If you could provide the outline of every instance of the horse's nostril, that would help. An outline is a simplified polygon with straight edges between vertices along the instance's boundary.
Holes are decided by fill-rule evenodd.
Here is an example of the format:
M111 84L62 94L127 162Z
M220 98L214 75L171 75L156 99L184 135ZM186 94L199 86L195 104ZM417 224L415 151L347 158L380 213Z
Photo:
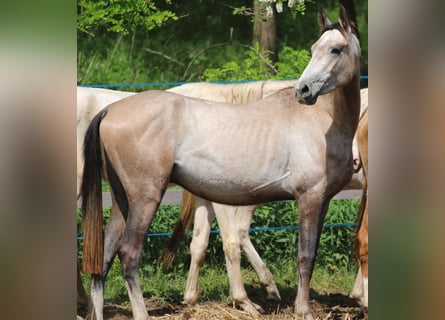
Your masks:
M310 96L310 89L307 85L303 85L300 89L301 94L303 97L307 97Z

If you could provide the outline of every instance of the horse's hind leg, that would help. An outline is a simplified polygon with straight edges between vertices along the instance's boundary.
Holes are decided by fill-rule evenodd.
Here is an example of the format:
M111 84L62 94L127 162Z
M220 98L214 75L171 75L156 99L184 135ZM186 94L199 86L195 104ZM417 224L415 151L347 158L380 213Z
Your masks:
M242 206L237 208L236 213L236 219L238 227L238 232L241 246L246 255L247 258L250 262L258 276L261 284L266 289L267 295L267 299L280 302L281 298L272 274L264 263L250 240L249 232L253 215L257 206L254 206Z
M249 299L244 287L241 274L240 258L240 242L238 232L237 233L238 227L235 216L236 207L224 205L214 204L216 217L220 228L224 251L226 260L226 264L233 301L237 304L244 310L255 316L259 315L258 311L263 312L261 306L255 304Z
M362 305L368 308L368 201L366 197L365 201L365 205L363 219L360 226L357 236L358 244L358 253L360 261L362 278L363 282L363 296L361 300ZM365 191L367 194L367 189Z
M211 225L214 215L214 211L210 202L196 196L196 204L193 235L190 246L191 262L186 287L184 294L184 303L189 304L195 304L198 299L198 282L199 272L205 257L205 250L207 249Z
M107 274L113 263L121 237L125 228L125 222L124 217L116 201L113 196L111 216L105 230L104 243L104 250L103 271L101 275L92 275L91 282L91 297L95 311L96 319L99 320L103 319L104 293L104 287Z
M142 191L137 191L137 194L129 194L137 199L133 203L129 202L129 213L124 233L118 251L119 259L120 257L124 277L132 308L133 316L135 320L148 319L148 314L144 302L138 274L139 264L140 259L146 234L162 198L162 192L156 189L151 195L145 193L146 196L140 194ZM144 186L135 190L146 190L148 186Z
M364 294L363 289L363 280L362 275L361 266L359 266L353 288L350 295L353 298L359 301L362 299Z

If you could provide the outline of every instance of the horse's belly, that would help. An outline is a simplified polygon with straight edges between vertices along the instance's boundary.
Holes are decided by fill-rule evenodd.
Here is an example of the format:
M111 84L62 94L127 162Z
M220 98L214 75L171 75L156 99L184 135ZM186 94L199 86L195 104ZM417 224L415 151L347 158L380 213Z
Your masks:
M173 170L172 177L172 182L179 184L191 192L203 198L216 202L235 205L247 205L275 201L293 199L292 195L286 188L288 176L291 174L287 172L281 172L273 176L267 175L257 174L253 175L249 170L241 170L234 169L225 171L221 168L209 171L203 168L192 170L187 170L178 166Z

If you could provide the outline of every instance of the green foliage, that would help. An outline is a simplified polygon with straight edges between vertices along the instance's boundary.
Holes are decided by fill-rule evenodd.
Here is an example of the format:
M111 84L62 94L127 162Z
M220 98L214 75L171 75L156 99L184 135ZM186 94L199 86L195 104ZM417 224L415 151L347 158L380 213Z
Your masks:
M204 71L203 76L206 81L233 80L245 80L249 79L254 80L264 80L272 78L272 70L266 66L272 64L265 51L260 49L258 43L252 48L245 50L244 55L246 56L244 60L240 62L232 61L227 62L220 68L209 68Z
M298 50L285 46L279 53L279 57L278 61L276 65L278 72L273 78L279 79L296 78L300 77L310 60L310 52L304 49Z
M79 0L78 5L77 25L80 30L86 32L95 32L103 28L110 32L126 34L140 28L147 30L151 30L162 25L162 24L171 19L175 20L177 17L174 13L168 10L159 10L154 1L138 0L111 0L107 1L103 0L96 1L88 0ZM167 3L171 3L171 0L163 0Z
M342 292L347 294L352 286L355 274L355 268L351 267L350 258L352 244L355 234L354 228L323 228L313 278L311 284L314 289L320 292ZM141 260L140 275L143 291L152 293L169 301L181 301L190 262L189 249L190 239L180 244L177 252L173 271L164 270L158 260L159 255L167 240L167 237L147 237ZM272 272L279 287L294 289L298 281L298 275L296 262L298 238L298 231L293 230L251 232L251 240L263 260ZM225 260L220 236L211 234L204 264L200 276L200 287L202 291L202 299L225 301L229 295L229 290L225 267ZM262 205L257 210L252 223L252 227L294 226L298 224L298 205L293 201L288 202L279 202ZM351 222L355 221L358 208L359 200L333 200L331 204L324 224ZM150 233L171 232L179 214L180 206L161 206L150 228ZM119 261L117 257L108 275L104 294L107 299L126 295L126 291ZM247 260L243 256L242 265L244 282L249 286L259 287L257 277ZM104 213L104 220L106 224L109 219L111 209L105 208ZM83 276L85 288L89 291L88 275ZM82 241L78 241L78 256L81 260ZM78 209L78 234L80 234L81 213ZM218 228L215 220L212 225L213 230Z
M265 57L265 52L261 52L255 47L248 49L252 39L252 22L244 16L232 14L233 9L218 3L200 1L198 6L192 1L174 2L170 5L158 0L159 11L170 8L179 19L165 21L162 27L153 29L148 33L146 28L142 26L135 28L127 26L128 34L111 32L107 31L108 26L100 21L86 33L78 32L77 46L78 84L141 83L183 81L215 81L229 79L254 80L294 78L299 76L309 57L308 49L318 36L317 13L319 6L323 6L333 20L337 18L338 4L324 0L315 4L305 1L306 8L304 16L293 17L289 10L285 10L277 16L277 31L280 48L278 54L279 60L273 67ZM363 70L367 69L367 1L355 3L364 61ZM117 87L112 89L134 91L148 90L146 87ZM85 10L78 4L78 19L82 19ZM239 7L246 5L244 1L233 1L232 6ZM96 5L90 0L89 5ZM81 4L87 0L79 0ZM78 25L78 31L83 29Z
M203 76L206 81L237 80L256 80L279 79L298 78L310 60L310 55L308 51L304 49L300 50L295 50L286 46L279 52L279 60L274 67L271 61L267 56L266 51L260 49L257 43L253 48L250 48L245 51L245 58L242 62L230 61L219 68L209 68L204 71Z
M277 230L250 233L252 242L262 258L272 270L279 268L281 264L296 261L297 254L298 230ZM351 250L356 231L351 227L324 228L321 235L320 244L317 255L317 264L325 267L332 271L350 267ZM293 226L298 225L298 207L296 203L292 202L278 202L262 205L257 209L252 222L252 227L264 227ZM359 200L333 200L326 216L325 224L354 222L358 211ZM180 205L161 206L152 223L149 233L166 233L172 231L179 215ZM155 270L161 251L165 245L167 238L162 236L147 237L141 261L144 270L149 273ZM225 263L220 235L211 234L207 251L206 260L207 264L221 265ZM177 251L175 268L181 269L188 268L190 258L188 248L190 241L190 236L188 241L181 243ZM104 220L107 224L111 211L107 207L104 211ZM81 213L78 209L78 234L81 235ZM215 219L212 225L212 230L219 229ZM242 266L248 266L248 262L243 259ZM80 251L82 242L80 240L79 245Z
M316 263L324 266L330 271L335 272L340 269L351 267L350 266L351 251L357 230L353 227L343 227L339 228L324 228L320 241L320 245L318 250ZM358 200L336 200L331 202L325 221L325 224L331 224L351 222L355 223L360 201Z

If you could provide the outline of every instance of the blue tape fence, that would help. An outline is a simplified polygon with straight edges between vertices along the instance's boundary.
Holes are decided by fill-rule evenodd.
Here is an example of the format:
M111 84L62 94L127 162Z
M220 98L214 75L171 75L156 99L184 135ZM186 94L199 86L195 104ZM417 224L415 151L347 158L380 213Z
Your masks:
M292 225L288 226L265 227L250 228L249 231L252 232L276 231L285 230L298 230L300 226L296 225ZM327 224L323 225L323 228L335 228L356 227L357 225L358 224L350 222L352 223L341 223ZM148 232L147 237L167 237L172 235L172 232L164 232L162 233L149 233ZM210 234L220 234L220 230L216 229L217 230L212 230L211 229ZM80 240L84 239L83 238L82 236L79 236L75 239ZM193 233L191 230L188 234L192 237Z
M192 82L160 82L158 83L130 83L108 84L94 84L78 85L81 87L108 88L109 87L163 87L178 86ZM231 83L241 83L254 82L259 80L230 80L226 81L213 81L208 83L226 84ZM368 75L364 75L359 78L362 80L368 80ZM298 78L293 79L280 79L283 80L297 80Z
M250 232L259 232L269 231L292 230L296 230L300 229L298 225L292 225L290 226L265 227L252 228L251 227ZM351 227L355 227L358 225L355 223L336 223L334 224L327 224L323 225L323 228L338 228ZM148 232L147 237L167 237L172 235L172 232L164 232L162 233L149 233ZM211 229L210 234L220 234L220 230L216 229L217 230L212 230ZM82 236L79 236L75 239L80 240L84 239L83 238ZM193 233L191 230L188 234L192 237Z

